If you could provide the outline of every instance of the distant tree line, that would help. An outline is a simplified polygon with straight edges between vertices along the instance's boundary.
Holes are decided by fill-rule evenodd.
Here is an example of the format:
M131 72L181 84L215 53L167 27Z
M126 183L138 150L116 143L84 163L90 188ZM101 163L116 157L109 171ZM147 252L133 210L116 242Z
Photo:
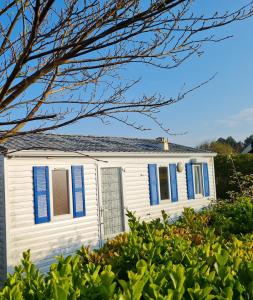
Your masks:
M242 150L253 141L253 134L249 136L243 141L237 141L231 136L224 138L221 137L216 140L203 142L197 147L198 149L209 150L215 152L219 154L227 155L232 154L236 154L241 153Z

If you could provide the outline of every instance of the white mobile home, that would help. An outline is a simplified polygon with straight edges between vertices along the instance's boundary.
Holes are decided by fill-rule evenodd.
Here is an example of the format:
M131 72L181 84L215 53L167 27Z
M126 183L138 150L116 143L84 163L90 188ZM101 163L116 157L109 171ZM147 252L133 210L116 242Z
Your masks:
M126 210L135 211L137 215L144 219L149 219L159 217L163 209L171 215L179 214L184 207L192 207L198 209L208 205L211 199L215 199L215 186L213 158L215 154L192 148L169 143L164 139L145 139L106 137L78 136L46 134L36 134L10 138L7 142L1 145L0 168L1 175L0 188L0 225L1 231L0 249L1 279L20 261L23 250L31 249L32 259L42 270L47 270L57 254L71 254L83 244L97 246L103 240L123 231L127 230Z

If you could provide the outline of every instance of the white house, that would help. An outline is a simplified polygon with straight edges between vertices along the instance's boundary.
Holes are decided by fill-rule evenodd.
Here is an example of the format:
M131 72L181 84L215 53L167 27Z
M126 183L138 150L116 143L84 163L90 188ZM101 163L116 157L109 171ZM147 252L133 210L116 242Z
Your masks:
M245 147L241 153L244 154L248 154L253 153L253 142L252 142L247 146Z
M216 199L213 158L215 154L192 148L170 143L165 139L146 139L43 134L35 134L11 138L1 146L0 167L1 176L0 189L0 226L1 230L0 239L0 252L1 278L5 277L7 272L12 271L14 266L19 263L23 251L31 249L32 259L43 271L47 270L49 265L54 261L54 257L60 253L71 254L83 244L97 246L103 240L128 229L125 214L126 210L135 211L137 215L144 219L152 219L160 216L162 209L172 215L179 214L184 207L192 207L198 209L208 205L211 199Z

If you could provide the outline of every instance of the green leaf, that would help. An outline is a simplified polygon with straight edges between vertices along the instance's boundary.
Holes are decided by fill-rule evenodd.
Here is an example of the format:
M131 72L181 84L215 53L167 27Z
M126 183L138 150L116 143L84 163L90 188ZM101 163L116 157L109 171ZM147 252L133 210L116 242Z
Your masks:
M217 253L215 254L216 260L219 265L219 266L223 266L226 265L226 264L228 260L229 256L226 250L223 249L219 252L221 253Z

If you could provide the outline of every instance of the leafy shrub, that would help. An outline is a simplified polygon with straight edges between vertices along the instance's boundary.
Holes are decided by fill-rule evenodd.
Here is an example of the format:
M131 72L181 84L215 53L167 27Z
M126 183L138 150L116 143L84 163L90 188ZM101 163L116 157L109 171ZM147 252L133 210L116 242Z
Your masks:
M228 198L231 201L235 201L245 198L253 199L253 174L251 174L245 175L240 172L234 171L232 175L230 177L230 182L231 190L227 192Z
M217 197L222 199L226 199L228 195L227 192L230 191L240 192L243 191L239 188L238 183L233 182L233 178L231 178L234 174L235 170L243 175L253 175L253 154L240 154L238 155L229 156L225 155L218 155L214 158L215 172L216 181Z
M52 264L49 273L43 276L36 267L30 262L30 251L25 253L20 265L16 267L13 275L9 275L4 287L0 293L0 299L116 299L204 299L253 299L253 234L246 226L252 225L252 204L249 200L240 202L220 204L197 214L191 209L186 209L180 219L174 224L169 223L169 217L164 212L161 220L157 219L149 223L142 222L131 213L128 213L129 223L131 230L129 234L125 233L108 242L100 249L93 251L84 247L78 251L76 255L65 257L59 256L56 263ZM251 232L245 235L230 235L229 240L224 233L236 227L233 233L240 233L237 231ZM237 227L246 214L248 219L247 224ZM227 225L223 223L229 221Z
M216 230L220 234L226 234L224 235L233 234L240 234L240 233L244 234L253 232L253 202L250 198L241 198L237 199L234 203L229 202L217 203L210 212L211 218L211 224Z
M52 264L49 273L43 276L31 262L29 251L25 253L21 264L17 266L13 275L9 275L4 287L0 293L0 299L55 299L59 300L76 299L117 299L121 300L158 299L176 300L185 299L249 299L253 299L253 233L243 227L239 227L249 234L230 235L224 234L230 231L233 225L218 230L221 225L219 218L231 220L237 215L236 211L240 211L238 219L233 221L235 226L243 215L248 215L250 220L252 209L250 202L244 201L240 202L220 204L196 214L192 209L185 209L182 217L175 224L170 224L168 215L163 212L162 219L157 219L149 223L142 222L131 213L128 213L130 232L118 236L114 239L109 241L100 249L93 251L84 247L78 251L76 255L65 257L59 256L56 263ZM229 207L231 212L226 211Z
M253 202L250 198L242 197L233 202L229 201L223 201L213 204L208 208L203 210L197 214L196 214L192 208L188 208L184 209L182 215L179 219L176 224L179 226L189 230L192 232L201 234L207 228L213 228L218 235L222 235L226 237L232 234L245 234L253 232Z

